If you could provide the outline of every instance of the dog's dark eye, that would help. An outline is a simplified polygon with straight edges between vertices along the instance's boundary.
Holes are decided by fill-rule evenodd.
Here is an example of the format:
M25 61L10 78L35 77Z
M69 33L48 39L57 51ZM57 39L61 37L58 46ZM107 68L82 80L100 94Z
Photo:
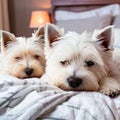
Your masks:
M34 58L37 59L41 56L38 55L34 55Z
M17 56L16 58L15 56L15 60L19 61L20 59L21 61L21 57Z
M68 66L66 65L70 64L70 62L66 60L64 61L60 61L60 63L64 66Z
M94 62L89 60L90 61L87 61L85 62L88 67L95 65L94 64Z

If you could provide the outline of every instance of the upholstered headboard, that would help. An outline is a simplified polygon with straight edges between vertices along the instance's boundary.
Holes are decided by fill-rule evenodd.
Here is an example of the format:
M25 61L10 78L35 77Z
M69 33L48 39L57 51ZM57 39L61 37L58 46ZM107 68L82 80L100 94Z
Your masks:
M52 9L51 11L51 15L52 21L54 24L56 20L55 19L55 11L60 10L66 10L70 11L79 12L86 11L98 8L108 5L113 4L120 4L120 0L51 0Z

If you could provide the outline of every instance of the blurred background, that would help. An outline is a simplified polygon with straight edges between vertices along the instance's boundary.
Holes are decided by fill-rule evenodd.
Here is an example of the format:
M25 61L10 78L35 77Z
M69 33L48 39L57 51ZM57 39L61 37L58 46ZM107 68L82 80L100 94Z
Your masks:
M32 13L37 12L39 12L38 14L43 14L43 16L42 18L46 17L50 17L49 14L50 16L51 1L49 0L0 0L0 29L7 30L5 31L10 31L10 32L15 34L17 37L20 36L24 36L28 37L32 35L30 34L38 27L33 24L38 24L31 21L32 19ZM40 13L40 10L41 11L45 11L45 14L44 12ZM48 21L50 21L50 18L48 18Z

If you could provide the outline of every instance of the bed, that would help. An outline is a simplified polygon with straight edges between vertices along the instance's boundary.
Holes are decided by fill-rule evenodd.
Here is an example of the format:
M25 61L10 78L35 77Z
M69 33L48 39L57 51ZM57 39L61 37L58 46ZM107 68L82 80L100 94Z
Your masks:
M9 75L3 75L5 76L0 76L0 120L120 120L120 95L115 97L116 98L110 98L110 97L97 92L87 92L83 91L79 92L71 91L65 91L58 88L47 83L44 77L38 78L19 79ZM69 23L68 26L72 22L77 19L73 16L80 13L80 15L76 15L81 17L83 18L76 18L84 22L86 18L84 17L88 15L88 17L92 22L91 16L92 15L88 13L86 14L81 12L88 12L92 10L99 9L103 7L108 7L104 9L109 13L104 15L100 12L94 13L92 17L97 17L101 15L104 19L105 15L113 15L109 17L112 19L109 23L110 25L114 23L116 28L120 26L115 23L115 21L119 21L118 19L120 10L119 3L120 5L120 0L98 0L100 1L94 0L53 0L51 1L52 7L51 12L52 22L62 27L64 27L66 33L69 30L73 30L78 32L82 32L84 29L82 28L81 31L77 31L75 27L75 30L73 25L72 29L60 25L66 25L65 22ZM69 16L69 20L64 17L60 17L61 12L63 12ZM120 42L117 39L116 45L119 47ZM118 39L119 30L118 30L116 35ZM56 19L56 11L59 13ZM90 31L94 29L93 25L91 29L87 29L90 30ZM104 25L99 27L98 28L98 29L104 27ZM112 4L112 7L108 8L109 4L111 6ZM77 27L77 28L81 28L82 27ZM100 20L102 19L101 17ZM114 22L113 20L114 17ZM98 21L97 24L99 23Z

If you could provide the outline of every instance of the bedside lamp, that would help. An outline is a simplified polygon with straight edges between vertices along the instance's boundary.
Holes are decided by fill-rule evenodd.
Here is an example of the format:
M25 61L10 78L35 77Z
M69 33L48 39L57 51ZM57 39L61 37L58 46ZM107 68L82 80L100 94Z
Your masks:
M48 22L50 22L50 18L48 12L46 11L33 11L31 15L30 22L30 28L37 28L41 25L44 25Z

